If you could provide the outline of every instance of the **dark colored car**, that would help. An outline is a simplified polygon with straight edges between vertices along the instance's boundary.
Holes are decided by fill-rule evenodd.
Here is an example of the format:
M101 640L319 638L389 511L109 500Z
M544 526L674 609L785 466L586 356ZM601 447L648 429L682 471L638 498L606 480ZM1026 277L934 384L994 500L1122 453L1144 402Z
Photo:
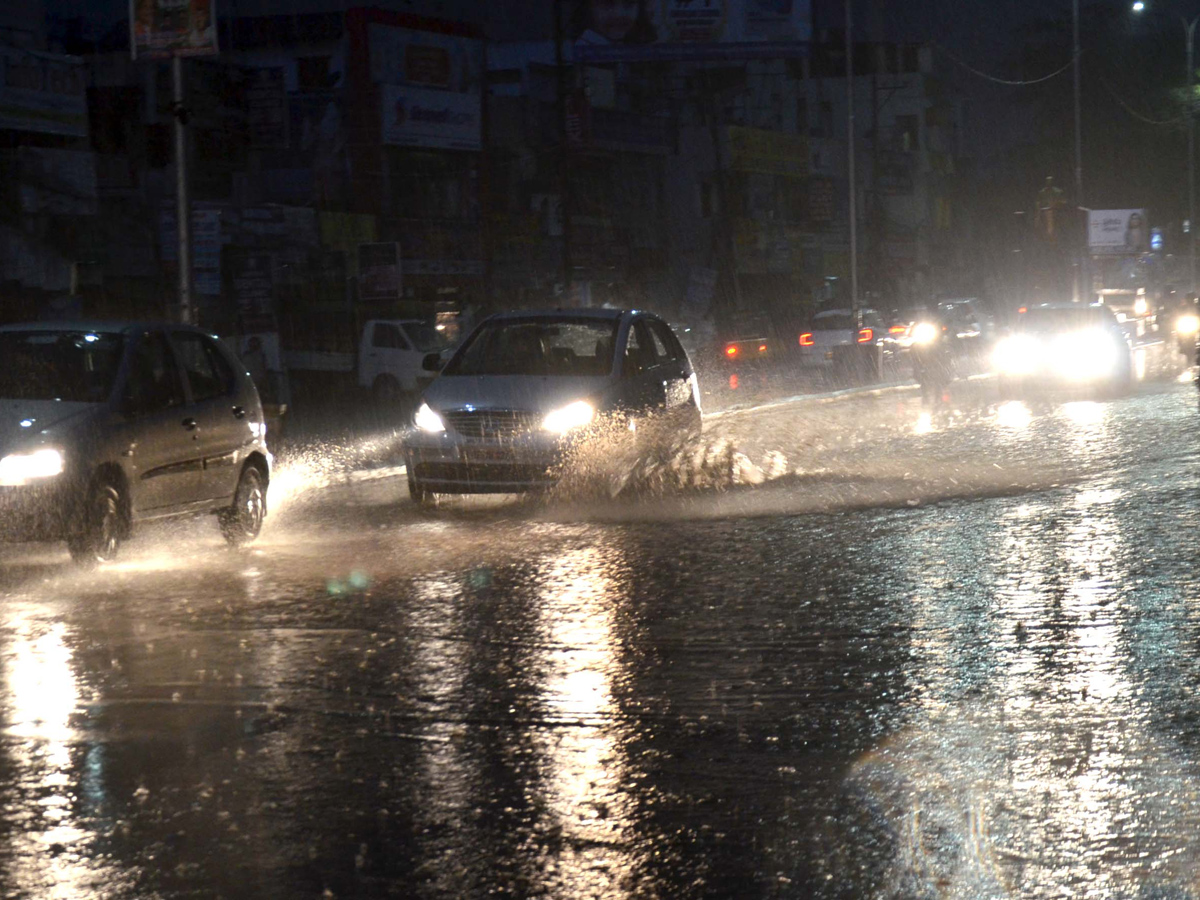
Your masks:
M1079 304L1047 304L1026 308L1020 315L1011 333L997 342L994 357L995 367L1000 378L1002 390L1071 389L1091 391L1101 388L1119 390L1128 386L1133 376L1132 351L1124 330L1107 306Z
M227 542L236 546L256 538L265 515L270 466L263 413L255 385L238 358L216 337L190 326L149 323L35 323L0 328L0 539L15 541L66 541L72 556L85 565L110 560L138 521L188 514L215 513Z

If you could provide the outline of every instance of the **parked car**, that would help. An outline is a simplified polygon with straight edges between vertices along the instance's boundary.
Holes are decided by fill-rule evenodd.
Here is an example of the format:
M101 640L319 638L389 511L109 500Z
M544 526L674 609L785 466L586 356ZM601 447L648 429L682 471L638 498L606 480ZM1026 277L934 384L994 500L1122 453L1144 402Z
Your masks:
M226 541L235 546L257 537L267 511L266 494L271 473L263 412L253 381L235 355L218 338L190 326L143 323L34 323L0 328L0 539L23 541L66 541L72 557L84 565L110 560L139 521L186 514L215 513Z
M1125 331L1110 309L1104 305L1064 304L1047 304L1023 308L1011 333L997 341L993 362L1000 379L1001 391L1006 394L1049 389L1061 390L1065 388L1093 392L1098 389L1122 390L1131 383L1134 371L1132 349Z
M446 348L446 343L432 324L418 320L370 320L364 326L358 354L358 383L361 388L370 389L377 400L385 403L398 399L401 394L415 394L432 380L432 374L423 368L423 360L429 353L440 352Z
M424 503L432 493L520 493L551 487L559 477L565 452L602 423L619 424L615 431L635 439L665 437L699 431L701 420L699 389L692 362L669 326L655 315L629 310L580 309L501 313L485 320L465 339L424 395L405 445L409 490L415 501ZM429 365L438 365L437 354L430 354Z

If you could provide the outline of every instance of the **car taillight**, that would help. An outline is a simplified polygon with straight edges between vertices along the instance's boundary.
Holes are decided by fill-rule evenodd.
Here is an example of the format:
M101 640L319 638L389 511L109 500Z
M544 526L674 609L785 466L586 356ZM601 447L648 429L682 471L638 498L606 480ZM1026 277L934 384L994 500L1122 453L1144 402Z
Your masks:
M1027 311L1027 307L1021 306L1018 310L1018 314L1025 314Z
M763 343L758 346L758 352L763 353L767 352L767 344Z
M729 386L731 390L736 390L739 385L739 379L738 374L734 373L730 375L729 382Z
M894 335L901 335L907 332L907 326L903 325L894 325L889 328L889 334Z
M868 327L864 327L858 332L857 343L866 343L871 342L874 338L874 332L872 328Z
M728 358L736 358L739 351L738 347L734 344L726 345L725 353Z
M803 333L799 335L799 345L806 347L813 346L814 342L812 333Z

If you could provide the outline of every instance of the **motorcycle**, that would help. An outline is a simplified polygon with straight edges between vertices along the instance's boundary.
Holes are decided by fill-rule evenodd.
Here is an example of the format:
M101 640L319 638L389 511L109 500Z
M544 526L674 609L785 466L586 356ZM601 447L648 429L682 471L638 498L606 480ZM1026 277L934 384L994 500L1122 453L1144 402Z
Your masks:
M921 387L923 402L928 403L940 403L948 386L954 379L954 360L950 345L948 326L932 320L920 320L914 324L911 334L911 353L914 376Z

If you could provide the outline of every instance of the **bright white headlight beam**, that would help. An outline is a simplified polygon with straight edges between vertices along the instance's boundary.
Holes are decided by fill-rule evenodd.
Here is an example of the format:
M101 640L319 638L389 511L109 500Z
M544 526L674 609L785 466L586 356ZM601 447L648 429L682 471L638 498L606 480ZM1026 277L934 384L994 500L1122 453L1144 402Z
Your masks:
M549 413L543 421L542 426L543 430L559 434L563 434L573 429L585 426L591 422L595 415L595 409L590 403L580 400L566 405Z

